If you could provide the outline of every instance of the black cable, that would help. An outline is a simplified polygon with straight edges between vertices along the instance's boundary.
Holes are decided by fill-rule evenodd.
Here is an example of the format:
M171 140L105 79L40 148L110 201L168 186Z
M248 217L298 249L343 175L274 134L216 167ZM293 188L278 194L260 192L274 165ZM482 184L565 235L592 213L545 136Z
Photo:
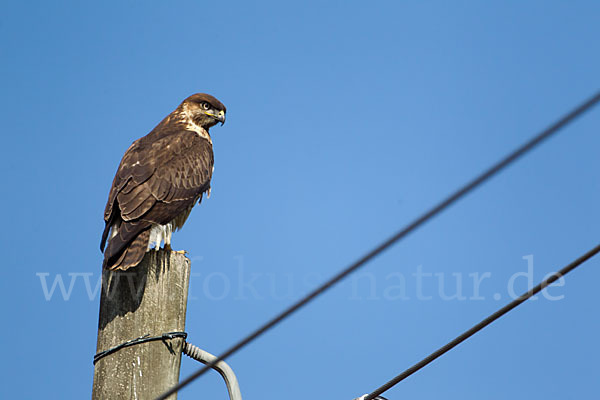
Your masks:
M521 304L557 280L573 270L586 261L595 255L600 252L600 245L598 245L562 269L545 280L529 291L523 294L511 302L483 320L444 346L440 348L419 362L403 372L365 397L364 400L374 400L378 396L441 356L473 335Z
M512 163L581 115L600 101L600 92L597 93L544 130L446 198L438 204L372 250L349 266L325 282L285 310L260 327L223 353L215 362L220 361L233 354L311 301L351 273L358 269L417 228L483 183ZM208 371L212 365L206 365L157 398L157 400L166 400L168 396L175 393Z
M94 365L101 359L110 354L127 347L152 341L161 340L165 340L180 337L185 340L187 337L187 332L170 332L168 333L164 333L161 335L151 337L149 334L146 334L137 338L124 342L107 350L98 353L94 355L93 362Z

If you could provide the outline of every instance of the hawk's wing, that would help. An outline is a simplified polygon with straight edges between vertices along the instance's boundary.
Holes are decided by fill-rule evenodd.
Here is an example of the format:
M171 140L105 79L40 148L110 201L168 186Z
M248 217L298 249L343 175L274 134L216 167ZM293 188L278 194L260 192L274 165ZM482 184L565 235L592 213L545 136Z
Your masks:
M150 227L154 224L166 224L191 207L196 199L209 188L214 160L211 142L190 131L180 131L157 138L152 133L134 142L126 152L116 173L105 210L104 217L106 224L101 243L103 249L111 227L117 230L112 232L105 251L105 266L112 269L129 267L123 263L126 258L141 258L146 250ZM135 257L132 254L125 258L129 245L140 249L135 251ZM133 243L137 240L146 243ZM139 254L143 246L143 253Z

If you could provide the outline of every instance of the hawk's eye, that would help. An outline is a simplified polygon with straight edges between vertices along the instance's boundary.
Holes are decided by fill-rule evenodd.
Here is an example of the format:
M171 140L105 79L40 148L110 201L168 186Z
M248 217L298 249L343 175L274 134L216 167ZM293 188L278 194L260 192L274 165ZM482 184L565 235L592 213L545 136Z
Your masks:
M203 102L201 105L204 110L208 110L210 109L210 105L206 102Z

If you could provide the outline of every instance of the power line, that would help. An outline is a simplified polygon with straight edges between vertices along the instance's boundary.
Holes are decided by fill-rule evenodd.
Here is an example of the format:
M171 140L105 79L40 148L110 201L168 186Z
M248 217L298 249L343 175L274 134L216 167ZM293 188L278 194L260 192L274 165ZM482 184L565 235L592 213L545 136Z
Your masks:
M364 400L373 400L383 393L441 356L490 324L538 293L551 284L576 268L595 255L600 252L600 245L598 245L562 269L545 280L529 291L523 294L514 300L457 337L453 340L403 372L365 397Z
M380 254L392 245L441 212L505 168L577 118L590 109L600 101L600 91L562 117L550 126L516 149L508 155L457 190L435 206L346 268L325 282L282 312L270 320L223 353L213 364L226 358L235 353L317 297L347 276ZM208 371L213 365L206 365L157 398L157 400L164 400Z

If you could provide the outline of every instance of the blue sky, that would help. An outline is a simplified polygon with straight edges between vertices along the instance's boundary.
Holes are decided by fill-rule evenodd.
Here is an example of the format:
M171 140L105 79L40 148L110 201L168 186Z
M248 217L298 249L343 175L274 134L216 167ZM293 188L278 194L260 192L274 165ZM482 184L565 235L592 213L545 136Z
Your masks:
M187 318L189 341L217 354L367 250L598 89L600 6L592 1L466 2L418 1L246 2L51 2L31 1L5 3L0 18L2 152L4 228L1 232L5 277L1 282L4 344L1 397L38 398L85 398L91 394L99 299L85 288L86 276L92 289L99 278L102 256L98 249L108 189L121 156L132 141L146 134L188 94L209 92L228 105L227 125L212 129L216 162L211 198L194 210L184 229L174 236L174 248L189 250L193 272ZM529 275L536 282L597 244L600 194L599 110L594 110L331 291L230 359L246 399L354 398L377 387L510 300L510 291L525 291ZM587 398L597 390L600 324L595 284L600 278L599 260L593 259L537 300L529 302L387 393L387 398L544 399ZM179 399L228 398L218 375L208 374L181 392ZM184 358L181 377L192 374L198 365ZM48 292L56 279L63 279L65 291ZM476 294L473 280L482 279Z

